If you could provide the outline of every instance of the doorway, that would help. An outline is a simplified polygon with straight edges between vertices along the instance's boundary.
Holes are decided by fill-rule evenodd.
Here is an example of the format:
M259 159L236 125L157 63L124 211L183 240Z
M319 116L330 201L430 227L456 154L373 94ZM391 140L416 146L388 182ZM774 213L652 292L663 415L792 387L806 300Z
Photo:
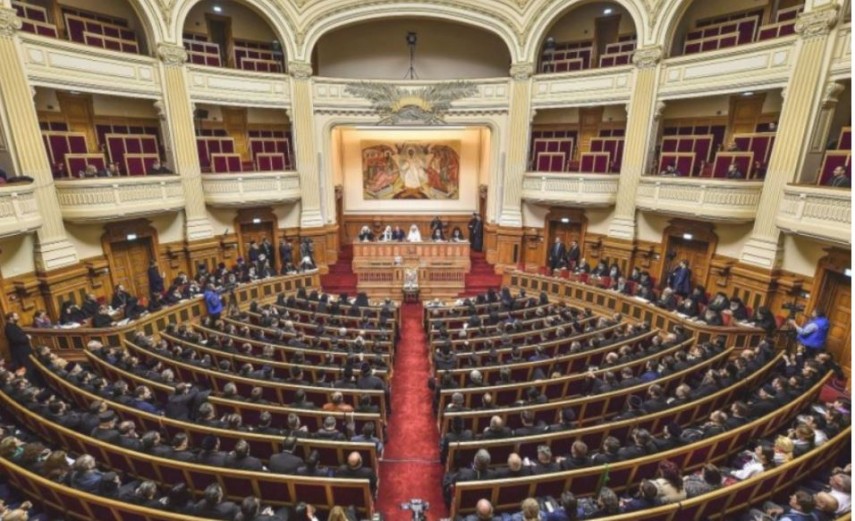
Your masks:
M822 280L816 302L816 307L825 311L830 322L830 327L827 339L827 349L844 368L847 375L851 374L851 278L840 272L827 270Z
M660 279L664 284L667 279L669 272L674 269L681 260L687 260L691 272L692 278L691 282L692 286L699 285L706 286L706 283L709 271L710 257L710 244L706 241L693 238L689 239L682 236L670 236L668 242L667 248L668 256L674 255L672 261L664 266Z
M231 67L237 66L233 62L231 22L231 18L208 13L206 17L209 41L219 45L221 56L221 62Z
M595 19L595 30L596 56L592 57L592 60L597 59L605 53L605 49L607 45L618 41L621 16L620 14L599 17ZM597 66L592 63L592 67Z
M273 247L276 253L277 242L274 231L273 223L269 221L263 221L256 223L252 222L248 223L240 223L241 254L247 262L251 242L256 242L259 246L266 237Z
M148 267L153 256L152 237L143 237L133 240L121 240L110 244L112 261L111 263L112 281L114 285L122 284L128 292L141 299L149 297Z

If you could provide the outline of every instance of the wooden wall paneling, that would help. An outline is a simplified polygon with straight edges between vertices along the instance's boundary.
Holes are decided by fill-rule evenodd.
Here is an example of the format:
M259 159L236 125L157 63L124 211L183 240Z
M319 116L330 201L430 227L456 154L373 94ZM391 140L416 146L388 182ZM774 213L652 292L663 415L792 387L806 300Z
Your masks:
M234 140L235 146L235 152L239 153L243 161L252 161L251 154L248 145L248 129L247 116L248 110L244 107L229 107L223 106L220 108L223 119L223 124L230 137Z
M221 262L225 262L228 267L235 263L238 253L236 236L232 235L228 235L184 244L184 252L189 271L188 276L192 277L196 274L198 264L205 264L209 270L213 270ZM227 261L232 259L232 263Z
M498 224L485 222L484 225L484 250L487 263L496 264L498 256L497 245L498 244L497 237Z
M515 269L521 261L522 257L522 245L523 229L499 226L496 230L496 253L495 268L497 273L501 273L508 269Z
M574 159L577 159L582 151L587 152L591 151L591 138L598 137L604 111L604 107L581 107L579 111L580 122L579 141Z
M826 344L828 350L840 364L848 380L851 375L851 318L851 297L852 293L851 280L851 274L846 274L851 268L851 251L835 248L829 248L825 257L818 263L810 298L806 305L804 315L808 316L814 309L822 309L826 314L831 324Z
M631 272L633 268L637 267L642 272L647 271L657 284L658 282L658 273L660 272L664 257L664 251L663 244L659 242L644 241L638 240L636 246L631 266L627 273Z
M86 134L88 152L93 153L98 153L98 142L94 124L95 119L94 116L93 99L91 94L72 94L68 92L57 90L56 95L60 105L60 109L66 120L70 131L75 132L81 132Z
M730 97L730 108L728 116L728 121L725 138L725 147L732 141L733 134L744 133L752 133L756 131L756 126L760 121L763 106L766 96L766 92L757 92L750 96L734 95Z
M606 259L609 264L615 263L619 266L622 273L627 275L630 273L634 254L636 249L633 241L629 241L606 236L603 241L603 245L602 258Z

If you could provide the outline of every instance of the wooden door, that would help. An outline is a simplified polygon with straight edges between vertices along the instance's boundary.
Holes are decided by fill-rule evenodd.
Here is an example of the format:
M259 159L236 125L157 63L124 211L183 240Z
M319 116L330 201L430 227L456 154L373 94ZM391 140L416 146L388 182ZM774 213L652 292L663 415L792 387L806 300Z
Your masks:
M255 241L260 247L260 245L265 236L274 247L274 255L279 254L276 250L278 241L274 235L273 223L267 221L263 221L259 223L240 223L241 251L244 258L248 263L248 254L251 241Z
M621 16L620 14L599 17L595 19L595 34L596 56L594 56L598 64L599 58L604 52L607 45L618 41ZM592 64L592 67L596 67L597 65Z
M827 271L817 300L819 308L825 311L830 322L830 328L827 340L827 349L844 369L848 378L851 374L851 280L842 273L831 271Z
M148 298L149 292L148 269L152 255L152 244L150 238L143 238L132 241L119 241L111 243L112 267L112 281L114 285L120 284L124 285L125 289L138 298Z
M669 269L673 270L681 260L687 260L692 273L692 285L706 285L709 268L709 242L697 240L688 240L681 237L675 237L671 236L669 240L669 250L673 251L676 255ZM668 274L663 274L663 277Z
M761 118L763 105L765 98L765 93L756 93L750 96L735 95L731 97L730 109L728 125L728 133L725 146L729 144L732 139L732 134L745 133L752 133L756 131L756 126Z

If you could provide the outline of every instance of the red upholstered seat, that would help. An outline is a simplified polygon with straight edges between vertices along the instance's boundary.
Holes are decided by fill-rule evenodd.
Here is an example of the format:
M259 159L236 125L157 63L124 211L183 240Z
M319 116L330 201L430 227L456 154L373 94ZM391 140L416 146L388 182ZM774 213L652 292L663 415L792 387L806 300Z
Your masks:
M754 163L754 152L748 152L719 152L716 156L715 161L713 166L712 177L717 178L726 178L728 170L731 164L735 164L737 168L743 175L746 180L752 178L752 171Z
M212 162L211 167L213 173L225 173L242 172L242 162L239 154L229 153L216 153L211 155Z

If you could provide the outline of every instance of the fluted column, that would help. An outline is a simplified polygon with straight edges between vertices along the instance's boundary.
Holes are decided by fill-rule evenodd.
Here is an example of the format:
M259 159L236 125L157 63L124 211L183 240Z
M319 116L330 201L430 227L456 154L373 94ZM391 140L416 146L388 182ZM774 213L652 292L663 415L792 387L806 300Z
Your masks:
M626 136L620 174L615 211L609 226L608 237L628 241L634 240L636 227L636 208L635 199L641 176L647 171L651 150L651 144L656 137L657 122L664 104L656 104L658 67L663 51L659 45L637 49L631 58L635 67L633 88L627 118Z
M802 167L814 115L823 95L831 52L827 51L828 36L838 20L838 5L831 4L800 15L794 28L801 37L797 45L795 62L786 89L775 143L769 162L759 203L760 210L757 215L751 236L742 250L741 261L768 269L779 267L781 260L781 233L775 222L777 210L787 184L793 182Z
M514 63L510 69L511 81L509 122L504 167L504 171L499 173L503 177L501 199L501 205L498 224L505 227L522 227L521 199L523 180L528 161L528 147L530 135L532 75L534 71L534 64L530 62Z
M67 238L58 201L50 164L44 148L31 88L21 59L22 53L17 35L22 23L13 9L0 7L0 107L13 130L8 137L9 144L15 158L19 174L33 177L35 185L35 195L43 223L36 235L35 258L36 270L43 272L78 263L77 251Z
M213 229L206 212L200 165L197 148L193 112L188 91L187 74L185 64L187 60L187 52L182 46L164 43L158 45L157 49L161 62L161 71L164 97L162 107L169 131L163 134L170 136L174 163L174 170L180 175L185 199L185 238L187 242L214 237Z
M320 187L321 183L317 154L314 137L314 123L312 97L311 64L303 61L291 61L288 66L292 79L292 103L291 118L293 138L295 143L296 164L300 179L301 197L301 211L300 224L301 228L313 228L322 227L324 223L321 207Z

